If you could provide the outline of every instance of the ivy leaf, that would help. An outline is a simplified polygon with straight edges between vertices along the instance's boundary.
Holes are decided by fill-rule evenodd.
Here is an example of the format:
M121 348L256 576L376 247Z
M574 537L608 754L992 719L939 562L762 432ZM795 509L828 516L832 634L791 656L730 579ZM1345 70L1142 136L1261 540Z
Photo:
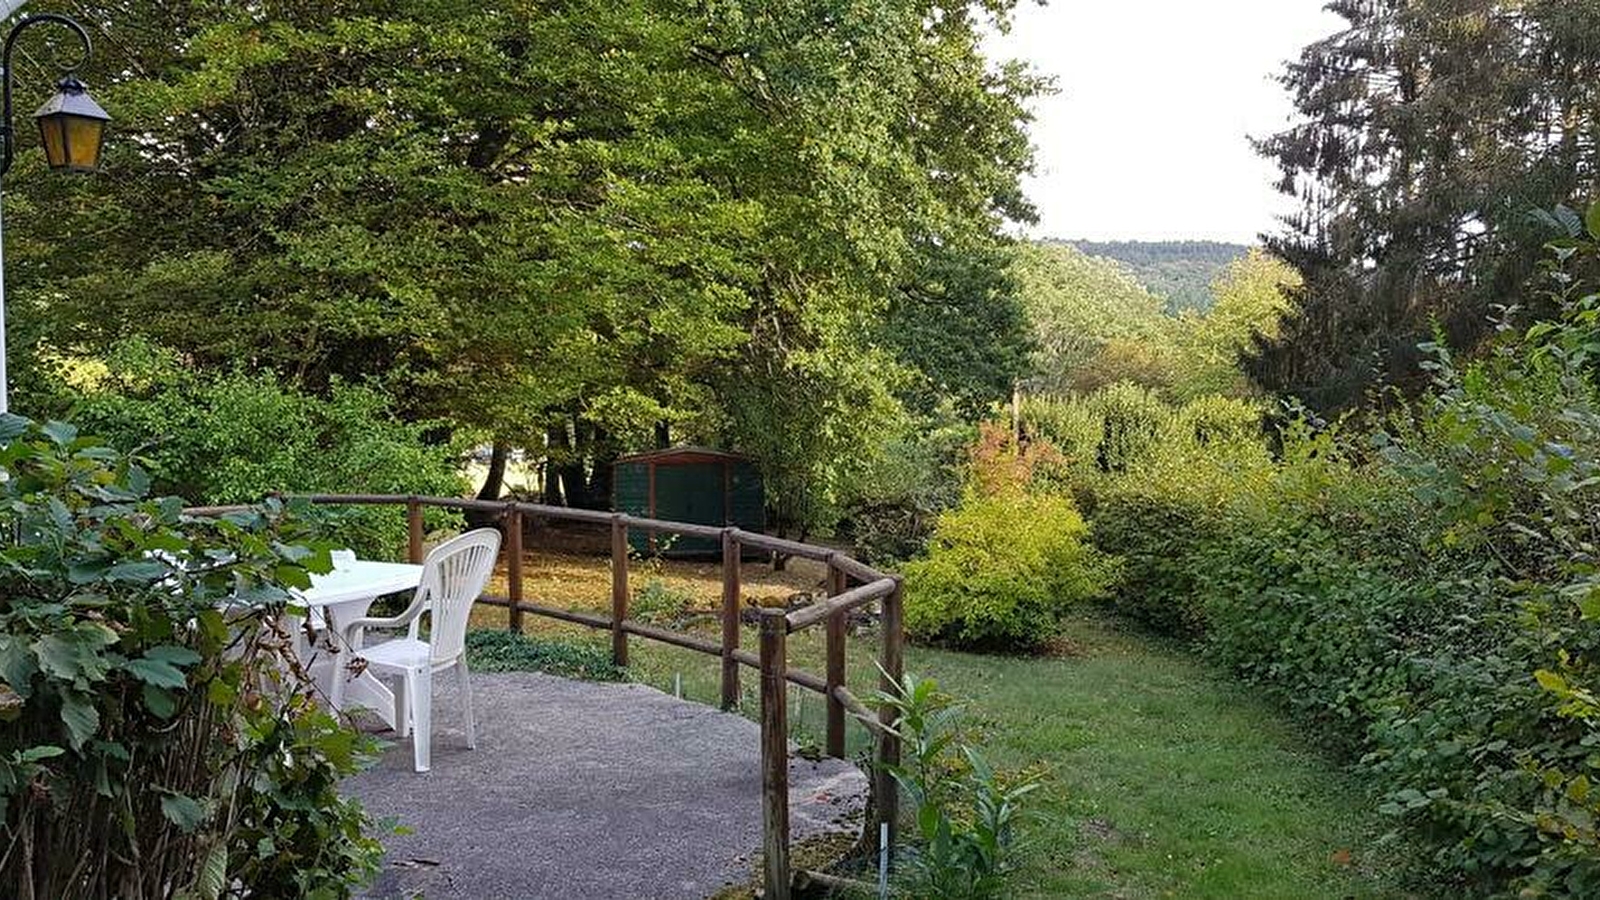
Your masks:
M182 689L188 682L183 672L171 664L162 660L144 657L131 660L123 664L123 668L148 685L163 688Z
M1582 616L1586 620L1600 619L1600 588L1590 591L1585 597L1579 600L1577 604Z
M99 652L117 641L117 635L111 629L98 623L82 622L68 629L45 635L33 644L33 649L41 670L53 678L71 682L102 680L109 669L110 662Z
M150 476L144 469L138 466L130 466L127 470L128 489L131 494L137 497L143 497L149 493L151 482Z
M103 560L76 560L69 564L67 573L69 581L74 584L82 585L91 583L105 577L108 567Z
M161 809L166 818L175 824L186 833L191 833L198 828L204 817L204 812L198 801L186 795L174 792L163 797L161 801Z
M176 699L172 693L153 684L147 683L142 686L142 698L147 709L161 719L169 719L175 714L177 707Z
M100 718L91 698L79 692L71 691L64 695L61 707L60 717L68 732L70 746L75 750L79 750L97 732Z
M1562 228L1568 235L1576 237L1582 233L1584 224L1575 210L1563 204L1558 206L1554 211L1554 215Z
M31 692L31 683L33 675L38 671L34 654L29 646L21 639L12 635L0 634L0 678L19 696L25 700Z
M196 889L199 896L213 900L221 895L226 886L227 866L227 845L219 841L210 850L203 865Z
M1563 694L1568 690L1568 685L1565 679L1559 675L1549 670L1538 670L1535 674L1536 681L1549 692Z
M66 751L61 747L50 745L41 745L22 750L18 755L18 759L24 763L32 763L63 755Z
M9 443L26 432L29 424L29 420L11 413L0 414L0 443Z
M111 580L142 582L156 581L170 574L170 567L166 563L153 560L141 560L121 563L111 567L105 577Z
M149 649L144 654L146 658L154 659L169 663L176 666L191 666L201 662L201 656L191 648L175 645L160 645Z
M44 424L41 428L44 434L59 446L65 446L71 444L76 438L79 430L74 426L68 423L57 421L51 421Z

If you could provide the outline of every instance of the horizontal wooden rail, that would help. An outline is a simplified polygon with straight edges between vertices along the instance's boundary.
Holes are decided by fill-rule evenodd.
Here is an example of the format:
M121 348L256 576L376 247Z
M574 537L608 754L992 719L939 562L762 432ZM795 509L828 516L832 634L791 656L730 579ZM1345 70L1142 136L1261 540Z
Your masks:
M721 539L726 527L686 523L678 523L661 520L623 515L620 520L630 528L635 528L648 532L681 534L697 537Z
M303 497L313 503L324 505L330 504L339 505L393 505L415 500L420 502L431 498L426 498L408 495L358 494L308 494ZM460 499L458 498L438 498L442 499Z
M713 656L721 656L721 643L711 641L674 631L644 624L631 620L624 620L621 627L624 632ZM611 627L608 621L607 627Z
M821 561L827 561L829 557L838 552L832 549L740 530L738 537L741 544L759 549L791 556Z
M797 669L786 669L785 679L789 682L819 694L826 694L826 685L824 680L813 674ZM748 651L738 650L729 655L738 663L749 668L759 669L761 666L758 654ZM678 646L685 646L691 649L702 649L679 643ZM701 646L707 646L709 642L703 642ZM701 651L711 653L710 649Z
M255 510L256 507L249 505L224 505L222 506L192 507L182 510L183 515L195 517L214 517Z
M523 612L568 622L598 629L607 629L611 626L609 619L602 616L577 611L545 606L524 601L518 606Z
M544 518L579 522L598 525L608 525L615 519L615 514L603 511L551 506L524 502L516 502L512 504L515 509L525 515Z
M514 608L525 614L531 614L599 629L609 629L611 626L609 618L589 613L522 601L516 604ZM476 602L493 607L512 609L514 604L505 596L484 594L480 596Z
M827 600L807 606L787 615L789 633L793 633L820 623L832 615L853 610L886 596L894 590L896 582L888 577L870 583L842 593Z
M836 552L827 559L830 566L847 576L863 583L867 583L881 579L885 577L883 573L864 563L858 561L842 553Z
M834 688L831 695L866 728L876 734L884 734L887 730L886 726L879 722L876 713L869 708L858 698L844 686L840 685Z

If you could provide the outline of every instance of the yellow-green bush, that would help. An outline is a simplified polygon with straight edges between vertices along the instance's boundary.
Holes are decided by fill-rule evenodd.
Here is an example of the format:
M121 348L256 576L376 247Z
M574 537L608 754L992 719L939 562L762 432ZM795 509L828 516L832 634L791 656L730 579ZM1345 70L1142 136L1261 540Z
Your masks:
M968 648L1023 650L1034 648L1055 636L1063 613L1074 604L1103 594L1112 579L1113 564L1088 542L1089 528L1068 497L1008 491L988 496L970 493L962 505L941 515L927 557L906 566L906 624L911 634L919 639Z
M1103 435L1103 419L1099 411L1081 398L1050 395L1035 395L1024 398L1021 408L1023 430L1032 440L1048 441L1060 453L1074 470L1086 470L1094 467L1096 454Z
M1205 444L1197 438L1192 418L1181 411L1167 423L1165 437L1140 464L1119 476L1100 477L1095 486L1094 538L1096 545L1122 559L1119 579L1112 594L1116 609L1167 632L1197 635L1205 624L1191 555L1229 526L1224 513L1245 496L1264 489L1273 472L1273 462L1261 438L1212 435Z
M1083 397L1032 397L1023 405L1024 427L1029 435L1058 447L1069 461L1067 490L1094 522L1093 540L1106 554L1121 557L1124 563L1113 596L1118 609L1164 630L1196 634L1202 619L1185 553L1215 525L1217 513L1236 491L1261 482L1272 466L1261 431L1262 410L1257 404L1221 396L1204 396L1176 408L1137 386L1120 385ZM1034 489L1057 488L1035 480Z
M1175 410L1168 421L1162 443L1171 442L1182 448L1205 447L1235 443L1259 445L1262 437L1263 412L1259 405L1234 398L1218 395L1204 395L1191 400Z
M1144 458L1157 444L1164 423L1170 415L1170 407L1150 390L1133 384L1123 383L1108 386L1090 397L1090 406L1097 412L1102 425L1101 439L1096 451L1096 465L1103 472L1120 472Z

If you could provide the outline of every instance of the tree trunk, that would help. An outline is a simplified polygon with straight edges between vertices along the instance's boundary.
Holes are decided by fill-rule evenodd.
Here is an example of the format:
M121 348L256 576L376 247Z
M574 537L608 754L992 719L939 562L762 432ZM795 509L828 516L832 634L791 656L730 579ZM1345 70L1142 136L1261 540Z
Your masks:
M771 565L774 572L781 572L786 570L789 557L785 554L773 550L771 554ZM787 539L788 531L787 525L782 515L775 516L776 524L776 536L781 539Z
M545 468L544 504L552 506L563 505L560 476L562 464L562 457L570 453L570 442L564 423L558 426L552 426L547 431L548 440Z
M608 445L602 448L597 444L592 459L592 468L587 492L592 507L599 509L610 509L613 492L613 468L617 455L616 450Z
M509 452L508 445L497 439L493 444L485 482L476 495L476 499L492 501L500 499L504 484L505 473ZM470 528L497 527L500 518L493 513L480 510L469 510L463 515Z
M574 508L584 508L587 504L587 487L581 450L581 425L575 423L573 430L574 439L569 445L568 451L559 458L555 468L560 479L565 505Z
M507 444L497 440L493 444L485 482L475 497L480 500L498 500L503 490L505 473L509 454Z

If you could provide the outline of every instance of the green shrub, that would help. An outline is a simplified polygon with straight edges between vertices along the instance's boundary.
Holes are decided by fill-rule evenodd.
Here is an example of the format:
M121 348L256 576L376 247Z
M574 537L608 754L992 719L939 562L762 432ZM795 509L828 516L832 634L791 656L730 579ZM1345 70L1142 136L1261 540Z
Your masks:
M1024 433L1032 440L1049 442L1064 457L1068 469L1079 479L1097 471L1097 458L1104 431L1103 414L1090 402L1080 397L1037 395L1027 397L1022 403L1021 412Z
M1419 485L1386 468L1304 456L1282 466L1271 491L1237 507L1228 526L1190 557L1206 619L1209 654L1313 721L1320 721L1339 746L1360 756L1359 766L1385 799L1384 809L1434 847L1435 868L1463 894L1497 894L1508 884L1550 883L1550 864L1575 848L1542 830L1543 771L1587 758L1585 729L1559 720L1531 674L1550 660L1552 631L1530 628L1529 585L1511 587L1498 561L1442 539L1451 530L1450 517L1418 496ZM1590 884L1596 860L1590 840L1588 870L1576 883ZM1576 870L1563 861L1558 878L1573 878Z
M1170 416L1170 407L1151 391L1133 384L1121 383L1106 387L1090 397L1090 402L1102 424L1100 440L1096 447L1096 465L1102 472L1121 472L1144 458L1158 443L1163 424Z
M0 419L0 597L0 810L5 822L4 852L0 852L0 896L35 897L343 897L375 870L382 849L362 832L371 824L358 805L339 796L337 784L370 758L374 742L337 721L313 700L279 624L293 588L309 585L308 566L328 570L328 548L313 541L300 508L269 502L254 511L213 519L184 516L179 498L146 499L149 478L138 466L59 423L39 427L7 416Z
M1094 485L1094 541L1103 551L1117 555L1123 561L1112 597L1118 610L1163 631L1188 636L1201 633L1205 622L1192 554L1218 538L1230 526L1225 512L1249 493L1262 490L1273 466L1255 423L1259 414L1252 406L1226 398L1202 398L1172 412L1160 427L1160 437L1137 464L1121 474L1096 478Z
M1169 442L1184 448L1245 443L1250 444L1261 443L1263 412L1258 405L1222 395L1204 395L1191 400L1176 409L1169 419L1162 438L1163 445Z
M682 619L692 605L694 598L691 592L681 587L674 587L660 578L650 577L634 592L629 607L630 617L642 622L654 624L671 623Z
M959 502L961 491L959 468L962 450L971 442L973 427L946 417L925 420L922 428L891 441L868 469L847 485L846 513L839 530L851 543L857 556L867 562L880 565L894 564L923 554L938 514Z
M1592 789L1600 774L1600 534L1600 295L1559 270L1550 304L1562 315L1508 335L1478 359L1461 365L1441 346L1426 346L1435 388L1380 429L1346 433L1301 416L1284 426L1277 459L1266 458L1250 417L1225 402L1187 409L1172 418L1159 440L1125 466L1094 478L1094 537L1124 559L1117 606L1171 632L1202 633L1206 653L1291 709L1351 756L1395 823L1429 849L1432 869L1452 896L1590 897L1600 895L1600 793ZM1562 262L1600 257L1599 206L1589 218L1595 232L1557 242Z
M1236 491L1258 483L1271 466L1261 431L1261 409L1254 404L1219 396L1200 397L1180 407L1170 406L1145 390L1121 384L1086 397L1031 397L1022 411L1027 434L1060 448L1068 460L1065 488L1092 517L1094 542L1101 550L1124 560L1114 592L1117 608L1162 630L1186 634L1198 633L1203 622L1188 554L1222 524L1220 514ZM1033 489L1059 489L1052 479L1033 477Z
M387 397L371 388L336 383L326 398L295 391L270 374L204 375L185 366L171 353L136 340L121 345L107 361L107 373L81 389L72 416L82 429L121 450L137 453L145 460L157 491L177 495L196 505L254 503L272 492L380 493L458 496L465 488L454 447L430 445L424 438L425 425L398 421ZM404 517L392 507L356 507L318 512L331 518L329 531L365 556L388 557L398 553L407 539ZM431 527L442 527L454 520L446 513L432 513Z
M1111 580L1113 565L1088 543L1089 529L1068 497L1008 491L992 495L970 494L960 507L941 514L927 557L906 565L906 625L911 634L921 639L962 647L1024 650L1036 647L1056 636L1063 613L1075 603L1101 595Z

